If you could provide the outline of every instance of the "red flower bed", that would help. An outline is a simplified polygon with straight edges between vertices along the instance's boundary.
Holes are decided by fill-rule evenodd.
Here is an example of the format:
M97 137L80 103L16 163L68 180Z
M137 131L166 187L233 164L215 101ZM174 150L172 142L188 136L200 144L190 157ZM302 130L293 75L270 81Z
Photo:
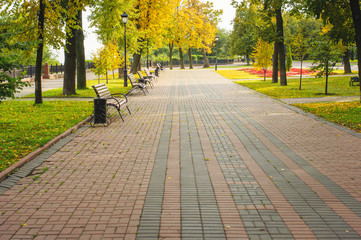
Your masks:
M240 71L245 71L251 74L260 76L261 77L265 76L264 75L264 73L263 69L259 70L255 70L254 68L245 68L241 69L237 69ZM301 69L299 68L291 68L289 72L286 73L287 77L288 76L300 75L301 73ZM315 72L307 69L302 69L302 75L309 75L313 73ZM268 70L267 68L266 77L272 77L272 70ZM280 72L278 72L278 75L280 75Z

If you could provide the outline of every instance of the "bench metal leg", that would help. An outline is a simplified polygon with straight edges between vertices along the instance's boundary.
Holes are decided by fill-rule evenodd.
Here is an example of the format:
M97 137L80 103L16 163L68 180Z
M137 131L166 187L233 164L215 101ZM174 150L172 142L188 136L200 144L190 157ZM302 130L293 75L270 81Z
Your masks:
M126 107L127 109L130 115L131 115L131 113L127 105Z

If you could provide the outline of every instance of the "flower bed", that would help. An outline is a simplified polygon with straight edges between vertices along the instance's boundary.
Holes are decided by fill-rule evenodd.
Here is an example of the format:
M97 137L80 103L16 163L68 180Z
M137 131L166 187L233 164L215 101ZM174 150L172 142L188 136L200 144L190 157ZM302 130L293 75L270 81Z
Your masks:
M240 71L245 71L251 74L260 76L261 77L265 76L264 75L264 73L263 69L257 70L253 68L244 68L242 69L237 69ZM291 68L289 72L286 73L287 76L291 76L300 75L301 73L301 69L299 68ZM310 75L316 72L312 71L311 71L307 69L302 69L302 75ZM266 76L267 77L272 77L272 70L267 69ZM278 75L280 75L280 72L278 72Z

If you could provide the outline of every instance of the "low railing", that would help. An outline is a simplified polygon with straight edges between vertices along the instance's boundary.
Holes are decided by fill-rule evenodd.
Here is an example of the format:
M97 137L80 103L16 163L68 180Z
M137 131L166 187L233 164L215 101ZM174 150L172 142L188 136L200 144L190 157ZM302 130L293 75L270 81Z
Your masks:
M20 66L16 69L11 71L11 73L6 73L16 78L24 72L25 72L25 74L24 78L31 78L35 77L35 66L31 65L27 66ZM57 64L53 65L49 65L49 73L50 75L63 73L64 71L64 65L62 64ZM94 66L93 62L86 62L85 67L86 65L86 69L90 69L95 67ZM44 66L42 69L42 73L43 75Z

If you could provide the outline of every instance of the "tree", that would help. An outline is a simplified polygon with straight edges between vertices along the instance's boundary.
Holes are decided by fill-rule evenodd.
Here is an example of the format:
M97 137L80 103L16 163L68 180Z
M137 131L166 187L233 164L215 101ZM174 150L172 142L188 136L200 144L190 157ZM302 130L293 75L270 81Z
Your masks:
M319 37L319 35L321 32L321 28L322 24L321 21L303 14L300 14L296 16L291 16L293 15L286 14L285 37L285 41L287 45L292 49L293 57L300 61L301 70L300 77L299 90L303 89L302 88L302 81L303 61L306 57L309 51L310 41Z
M353 44L355 39L354 34L354 30L352 26L352 16L350 6L347 0L340 0L336 2L331 0L307 0L306 2L310 12L323 20L324 25L330 24L333 26L330 30L330 35L332 40L337 43L341 41L346 50ZM345 51L345 55L343 56L344 68L344 73L351 73L351 69L349 55L349 51Z
M76 32L76 47L77 77L77 89L84 89L87 87L86 84L86 69L85 62L84 41L84 36L82 22L82 10L79 10L77 15L77 19L79 28Z
M329 94L328 93L328 77L332 72L337 62L341 59L344 49L341 43L335 44L331 39L329 35L329 28L325 27L323 32L318 39L315 40L313 44L312 54L312 58L314 59L313 67L310 68L313 70L318 71L316 75L317 77L321 77L325 75L326 79L325 86L325 95Z
M87 0L80 1L78 0L63 0L64 7L67 11L66 26L65 30L66 32L66 42L65 55L64 72L63 91L63 95L71 95L76 94L76 75L78 76L78 80L80 84L78 87L79 89L86 88L85 65L84 46L84 40L82 32L82 11L87 4Z
M6 26L0 17L0 104L3 99L8 98L15 98L14 94L26 86L30 86L29 82L24 82L21 80L21 76L17 77L18 78L11 77L11 71L16 67L16 63L12 62L12 58L8 54L4 55L4 52L8 52L15 51L21 49L28 48L29 46L20 45L16 43L14 44L9 43L8 39L11 34L7 31Z
M57 49L63 46L63 42L66 38L66 34L63 31L65 19L75 18L77 9L72 8L64 9L64 7L61 0L32 0L28 1L20 0L5 0L0 2L1 15L10 17L13 21L11 28L14 33L16 33L16 41L21 42L27 41L31 42L35 42L34 46L37 52L35 76L35 103L37 104L42 103L41 80L41 75L43 59L43 53L44 45L48 44Z
M76 82L76 49L76 45L77 39L76 41L77 30L74 26L70 26L72 19L67 19L66 36L67 36L66 41L66 47L64 51L65 55L64 68L63 92L63 95L72 95L76 94L76 88L75 90Z
M283 87L287 85L286 70L285 60L286 62L285 54L284 37L283 28L282 7L282 1L276 1L277 3L275 7L276 16L277 36L276 42L278 50L277 52L278 54L279 59L280 79L280 83Z
M303 65L303 61L307 53L308 45L307 41L304 34L303 30L300 28L297 35L293 38L294 47L294 51L293 53L296 59L298 59L300 62L300 73L299 90L303 89L302 88L302 75Z
M250 55L252 54L253 48L257 41L257 34L258 30L257 23L259 21L257 13L257 5L251 5L247 6L243 5L233 5L237 8L236 12L236 16L233 21L233 29L231 35L231 43L230 41L231 48L230 50L233 55L238 55L245 56L247 64L248 66L250 63Z
M290 71L290 70L292 67L292 61L293 63L292 55L292 51L290 46L287 47L286 63L286 71Z
M120 53L117 49L117 44L114 42L108 42L107 44L99 49L94 53L92 54L92 58L94 65L94 72L98 75L105 75L106 77L106 83L108 83L108 71L111 70L113 71L113 78L114 76L114 69L118 68L120 66L124 66L124 59L121 59Z
M259 70L262 69L264 73L264 82L266 79L267 68L271 66L272 64L272 58L273 48L272 44L266 42L261 39L259 39L257 43L256 47L254 47L255 52L251 55L254 59L255 61L255 68Z
M358 69L359 79L361 79L361 16L360 5L358 0L351 0L349 1L352 13L353 23L355 31L355 38L357 49ZM361 101L361 83L360 85L360 103Z
M39 31L38 36L37 56L36 60L35 79L35 103L38 104L42 103L42 96L41 77L41 73L44 43L44 34L45 14L45 5L43 1L44 0L39 0L39 5L38 26Z

